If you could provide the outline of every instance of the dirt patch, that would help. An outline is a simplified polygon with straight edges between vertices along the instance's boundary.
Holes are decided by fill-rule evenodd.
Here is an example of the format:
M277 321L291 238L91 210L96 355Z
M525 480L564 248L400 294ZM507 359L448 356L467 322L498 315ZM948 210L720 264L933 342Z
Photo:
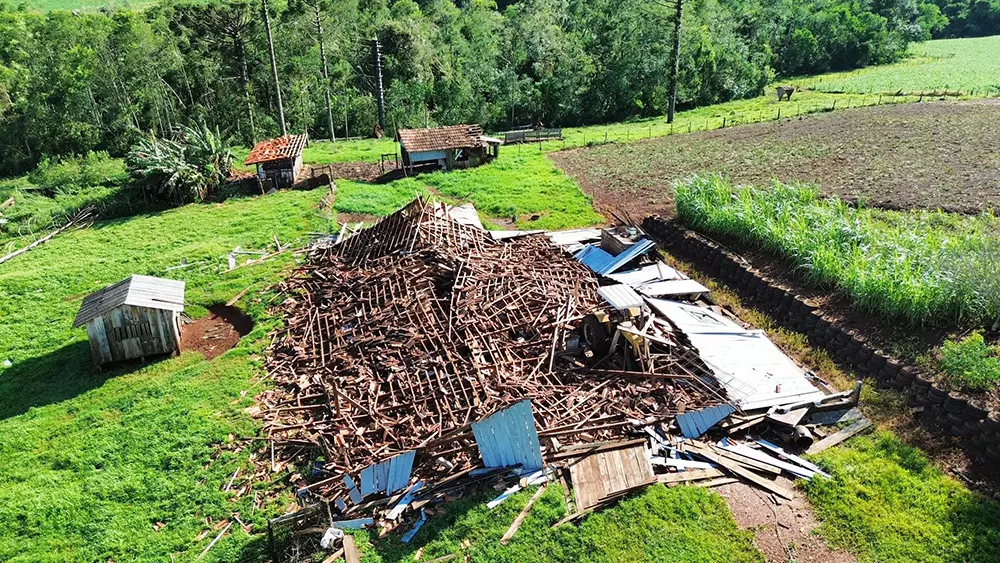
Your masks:
M206 317L181 325L181 351L197 351L202 353L206 359L211 360L234 347L241 337L249 333L253 326L251 319L237 308L224 305L218 305L209 308L210 314Z
M382 174L381 168L378 164L363 162L349 162L347 163L339 163L319 165L304 165L302 173L304 177L319 176L324 173L329 175L332 180L342 179L354 181L372 182Z
M934 208L971 213L1000 206L1000 153L996 123L1000 121L1000 104L973 102L937 102L851 109L779 121L661 138L629 144L616 144L554 153L550 156L592 196L600 212L623 208L636 216L672 213L672 182L698 172L720 172L743 184L767 184L773 179L817 183L824 192L848 198L862 198L875 205L893 208Z
M856 561L855 556L846 551L833 549L813 531L819 524L808 501L800 491L795 490L793 501L779 499L746 483L739 482L715 488L726 501L740 528L754 531L756 545L770 562L801 562L852 563ZM792 491L793 481L779 476L777 484Z

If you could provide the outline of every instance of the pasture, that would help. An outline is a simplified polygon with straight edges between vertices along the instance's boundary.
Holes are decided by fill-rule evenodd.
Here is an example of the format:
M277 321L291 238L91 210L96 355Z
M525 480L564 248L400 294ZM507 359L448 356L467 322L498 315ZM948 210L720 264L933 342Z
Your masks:
M1000 51L1000 35L989 37L935 40L911 45L909 59L895 64L869 67L850 72L829 74L792 81L796 85L830 93L875 94L915 94L965 96L1000 96L1000 59L996 56Z

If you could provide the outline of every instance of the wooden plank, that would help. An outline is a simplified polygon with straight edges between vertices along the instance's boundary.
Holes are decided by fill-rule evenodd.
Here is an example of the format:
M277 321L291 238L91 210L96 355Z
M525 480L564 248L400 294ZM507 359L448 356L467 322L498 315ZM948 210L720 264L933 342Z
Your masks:
M780 496L788 500L792 500L793 496L792 492L760 476L745 468L740 464L721 455L717 455L708 445L696 445L692 443L692 447L696 448L699 454L708 459L720 465L731 473L739 477L751 482Z
M718 455L725 457L744 466L751 468L755 470L773 475L779 475L781 472L781 468L766 461L752 457L743 452L737 451L730 449L717 448L713 447L713 451Z
M718 469L698 469L658 475L656 475L658 482L665 484L677 483L722 477L724 473Z
M346 534L343 539L343 546L345 561L347 563L360 563L360 556L357 550L353 536Z
M790 462L797 464L813 472L820 474L825 477L830 478L830 475L824 472L820 467L796 455L788 453L782 448L776 445L758 438L757 443L763 447L777 454L779 458L786 459Z
M720 477L722 478L711 479L707 481L702 481L694 484L694 486L709 488L730 484L736 483L740 482L739 479L730 477Z
M547 483L539 487L533 496L529 500L500 540L501 544L506 545L514 535L522 524L535 502L545 491L547 487Z
M565 448L565 451L547 457L551 461L555 461L588 455L620 449L627 448L646 443L645 439L640 438L626 441L610 442L603 442L598 444L569 447Z
M805 451L808 454L814 454L825 450L846 440L851 437L868 429L872 426L871 422L866 419L862 419L848 427L821 440L815 443Z
M806 479L810 479L815 475L814 471L780 460L762 451L756 450L744 445L723 447L726 451L736 453L759 462L773 466L792 474L794 476Z
M703 469L710 469L714 467L713 464L707 462L686 460L660 456L654 456L649 459L655 465L659 465L681 469L690 469L694 470Z

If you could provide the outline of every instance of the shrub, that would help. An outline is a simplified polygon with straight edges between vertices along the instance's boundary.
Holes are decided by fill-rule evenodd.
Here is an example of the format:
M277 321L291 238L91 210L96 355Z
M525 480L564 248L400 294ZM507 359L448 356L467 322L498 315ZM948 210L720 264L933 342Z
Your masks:
M991 389L1000 379L1000 358L995 347L986 344L983 336L980 332L975 332L961 341L947 340L942 346L939 363L942 371L946 373L950 382L954 385L968 391L982 392Z
M83 157L68 157L57 159L43 158L36 168L28 176L28 182L51 193L75 194L95 186L107 186L119 182L126 173L121 159L112 159L107 152L98 152L89 152Z

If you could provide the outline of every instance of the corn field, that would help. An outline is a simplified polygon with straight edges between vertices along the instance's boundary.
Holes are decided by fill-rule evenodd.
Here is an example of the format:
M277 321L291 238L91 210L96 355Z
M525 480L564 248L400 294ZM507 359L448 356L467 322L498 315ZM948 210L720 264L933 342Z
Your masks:
M679 218L690 227L706 233L743 242L789 261L804 280L815 286L832 288L848 296L859 310L892 321L902 321L916 326L991 327L997 322L1000 305L1000 221L992 215L967 216L928 211L895 212L851 205L836 198L823 198L814 187L774 183L768 187L735 186L718 175L698 175L679 182L675 185L675 199Z

